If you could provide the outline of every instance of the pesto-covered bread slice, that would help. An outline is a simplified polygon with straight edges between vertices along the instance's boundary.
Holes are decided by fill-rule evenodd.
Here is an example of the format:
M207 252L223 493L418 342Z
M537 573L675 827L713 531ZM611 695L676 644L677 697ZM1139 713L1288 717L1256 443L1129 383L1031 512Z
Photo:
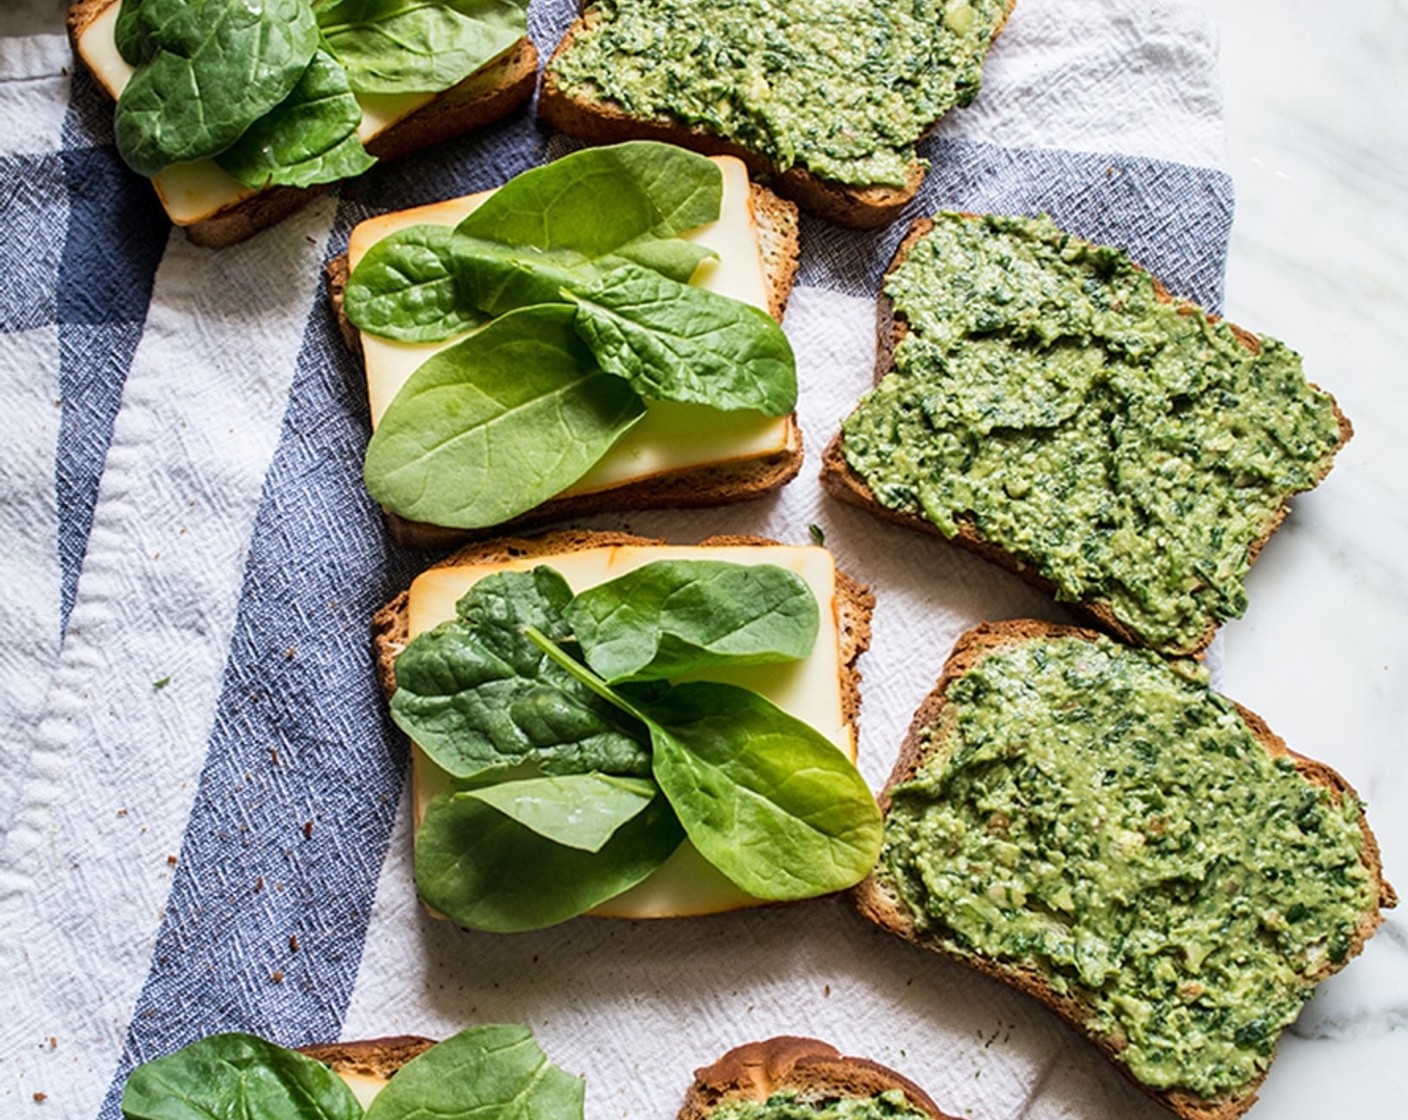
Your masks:
M1286 514L1290 496L1318 485L1352 429L1330 396L1305 380L1298 355L1275 339L1257 337L1175 297L1121 252L1073 238L1047 220L948 213L917 223L901 245L883 286L876 387L860 401L823 457L823 483L833 495L887 518L946 538L1015 571L1120 637L1171 654L1196 653L1210 642L1219 623L1246 610L1245 578L1256 555Z
M1169 661L1091 631L1031 621L984 624L961 637L914 719L880 802L886 814L884 847L874 873L853 892L859 912L893 933L974 967L1039 998L1086 1034L1140 1087L1188 1120L1230 1120L1252 1105L1279 1038L1321 981L1355 956L1397 898L1383 878L1377 847L1353 788L1330 767L1290 752L1261 718L1210 690L1203 668L1191 660Z
M67 10L67 28L76 54L117 104L118 144L128 161L180 145L179 160L162 158L138 171L149 176L168 215L197 244L219 248L242 240L290 215L316 196L372 166L459 136L505 117L530 99L537 79L538 53L526 34L526 4L488 0L478 4L371 5L328 1L313 9L308 0L252 0L242 5L206 3L193 21L174 18L188 0L142 0L141 14L121 0L78 0ZM291 90L270 78L280 65L298 80ZM267 87L273 91L262 103L249 92ZM248 101L246 120L233 107ZM141 121L160 122L148 130Z
M752 172L809 211L848 227L871 228L890 221L918 190L925 168L914 146L948 110L969 104L978 93L983 59L1016 0L886 0L860 5L838 0L603 0L590 5L564 37L545 69L537 108L543 119L566 133L597 143L633 138L664 140L710 154L732 154L746 160Z
M917 1084L895 1071L865 1058L844 1056L833 1046L811 1038L781 1036L736 1047L711 1065L697 1070L677 1120L898 1120L951 1120Z

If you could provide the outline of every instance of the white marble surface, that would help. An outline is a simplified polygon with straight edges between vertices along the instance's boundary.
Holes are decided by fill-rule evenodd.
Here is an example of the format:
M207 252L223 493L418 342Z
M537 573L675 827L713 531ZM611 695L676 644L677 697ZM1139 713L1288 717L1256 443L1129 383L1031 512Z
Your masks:
M1335 764L1367 799L1389 878L1408 889L1408 557L1408 359L1408 8L1399 0L1369 0L1355 6L1352 20L1306 0L1204 0L1220 32L1229 166L1237 194L1225 303L1228 317L1284 339L1302 352L1309 376L1334 393L1355 424L1356 434L1322 488L1299 498L1280 538L1268 548L1251 575L1247 615L1223 627L1221 688L1266 717L1294 748ZM1281 1053L1252 1116L1265 1120L1408 1114L1408 923L1400 909L1350 968L1326 984L1281 1043Z

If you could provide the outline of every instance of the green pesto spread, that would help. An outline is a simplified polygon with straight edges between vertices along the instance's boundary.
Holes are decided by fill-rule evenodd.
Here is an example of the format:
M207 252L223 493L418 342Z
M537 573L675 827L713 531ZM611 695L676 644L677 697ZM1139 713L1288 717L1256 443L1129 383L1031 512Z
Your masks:
M981 956L1037 970L1055 990L1088 1006L1092 1032L1123 1046L1118 1055L1140 1081L1156 1089L1180 1088L1210 1098L1244 1086L1266 1069L1280 1031L1295 1018L1317 980L1345 960L1359 918L1375 906L1375 888L1361 858L1360 806L1352 796L1338 800L1300 776L1290 759L1271 759L1231 703L1209 690L1201 667L1102 641L1050 637L991 652L949 686L939 726L928 731L926 761L912 780L894 788L876 879L899 898L922 936L959 955Z
M844 184L904 186L916 160L915 143L948 109L969 104L980 89L982 59L1004 12L1006 0L877 0L859 5L851 0L600 0L588 10L584 28L550 66L564 92L577 98L612 101L634 117L667 117L702 128L768 156L782 170L798 164L819 177Z
M712 1111L714 1120L893 1120L927 1120L927 1114L911 1105L901 1090L892 1089L872 1097L829 1097L815 1100L804 1097L793 1091L784 1091L772 1094L766 1100L736 1099L725 1101Z
M911 330L896 349L894 367L843 424L845 458L883 505L925 518L952 537L960 520L1046 577L1062 600L1103 603L1142 643L1174 653L1195 650L1215 623L1243 613L1250 553L1290 494L1315 486L1341 439L1332 401L1304 381L1298 354L1266 337L1254 356L1226 325L1156 297L1154 282L1119 251L1072 239L1047 220L943 214L888 279L884 289Z

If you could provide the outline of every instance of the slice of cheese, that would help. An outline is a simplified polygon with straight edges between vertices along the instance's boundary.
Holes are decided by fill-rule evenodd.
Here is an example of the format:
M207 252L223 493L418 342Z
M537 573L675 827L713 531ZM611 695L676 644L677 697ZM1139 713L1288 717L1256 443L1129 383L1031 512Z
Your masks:
M211 159L169 166L151 178L162 204L174 224L184 226L203 221L259 192L243 185L225 172ZM124 60L116 47L114 30L122 0L115 0L89 23L77 39L76 51L100 84L116 101L133 74L133 67ZM364 145L438 96L430 92L380 95L355 94L363 113L358 135ZM483 75L498 59L494 59L476 72ZM487 85L495 79L490 75L485 75ZM471 83L476 74L465 80Z
M589 472L562 493L581 494L612 489L664 474L720 463L766 458L795 445L798 435L793 417L770 417L754 411L724 412L704 406L664 401L649 401L644 416ZM713 157L723 172L723 197L719 219L682 236L715 250L718 258L701 263L690 283L766 310L769 300L745 165L733 157ZM361 334L373 427L413 372L431 355L459 341L463 335L435 344L408 344ZM353 269L375 242L396 231L420 224L456 225L493 193L484 192L377 217L359 224L349 237L348 262Z
M350 1089L364 1110L368 1109L374 1097L389 1083L389 1079L352 1071L334 1070Z
M501 563L432 568L411 584L408 606L409 633L412 638L455 616L455 603L476 581L494 573L547 565L559 571L576 593L607 581L657 559L717 559L749 564L769 563L794 571L806 581L819 603L821 624L813 654L801 662L706 672L702 677L749 686L827 737L854 762L854 732L844 715L835 565L828 551L813 546L631 546L586 549L557 556L528 558ZM601 916L649 918L702 914L759 904L706 862L687 841L663 866L643 882L592 911ZM417 828L430 801L449 786L451 779L417 748L413 753L414 813Z

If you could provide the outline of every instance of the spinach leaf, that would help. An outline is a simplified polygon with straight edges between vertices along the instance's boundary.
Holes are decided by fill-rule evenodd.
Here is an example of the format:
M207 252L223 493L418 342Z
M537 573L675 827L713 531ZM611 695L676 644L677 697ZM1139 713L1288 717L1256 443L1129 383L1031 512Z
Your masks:
M677 676L713 665L748 665L802 659L813 650L819 627L819 608L808 584L799 575L774 565L735 563L711 560L656 561L578 594L566 608L566 621L582 648L587 664L609 682Z
M666 799L656 796L645 808L619 826L600 849L593 852L559 844L493 808L471 792L451 792L436 798L427 810L415 842L416 886L425 903L463 926L498 932L512 932L552 925L581 914L643 880L671 855L684 835Z
M417 343L438 342L482 324L488 318L457 297L454 243L455 235L451 228L426 224L400 230L374 243L351 273L344 295L344 312L357 328L380 337Z
M732 685L704 681L679 684L663 696L640 693L628 682L613 688L532 628L527 633L549 657L593 692L643 721L651 734L653 775L699 853L742 889L760 899L780 901L800 899L845 889L865 877L877 859L883 837L880 812L862 777L840 750L822 735L754 692Z
M524 632L528 626L558 642L568 637L563 611L572 593L558 573L542 566L530 572L500 572L476 583L458 605L459 618L436 627L411 641L395 662L398 688L391 701L392 719L445 771L460 779L482 779L529 762L548 775L597 771L608 774L645 776L651 769L644 730L550 659Z
M306 0L143 0L135 24L146 31L147 58L137 67L118 100L114 122L116 143L123 158L137 172L151 176L170 164L210 157L232 145L256 120L288 97L307 67L318 44L318 29ZM143 37L130 31L123 36L129 48Z
M538 304L563 303L562 288L590 282L597 274L595 263L575 250L561 249L551 250L505 245L498 242L457 233L452 244L458 297L461 302L488 314L497 315L519 308Z
M138 1066L129 1077L121 1099L121 1109L127 1120L208 1120L216 1116L233 1120L362 1120L362 1108L346 1084L325 1064L251 1035L228 1033L210 1036L173 1053Z
M318 23L328 47L347 71L353 90L363 94L432 93L448 89L504 52L526 33L526 0L332 0L314 5Z
M444 1040L404 1065L377 1095L367 1110L367 1120L526 1120L580 1120L583 1114L584 1086L582 1080L552 1065L525 1026L485 1025L464 1030Z
M604 370L625 379L642 397L703 404L723 410L755 409L773 417L791 412L797 401L795 358L782 328L767 313L744 303L672 280L638 265L626 264L600 277L594 284L568 292L577 307L576 328Z
M365 467L367 488L379 503L403 517L449 527L476 528L497 524L537 506L579 479L645 412L639 398L621 380L602 373L572 328L574 312L566 306L528 307L503 316L421 365L391 403L369 444Z
M123 0L114 23L114 41L119 53L128 64L135 67L148 60L154 49L151 44L148 29L140 14L143 0Z
M614 252L598 260L598 268L609 269L627 263L634 263L652 270L680 283L688 283L701 263L706 260L719 258L717 252L702 245L679 238L662 238L632 241Z
M254 122L233 145L215 157L219 166L244 186L258 189L271 185L305 187L357 176L377 162L364 148L358 136L363 111L348 86L346 74L329 53L317 50L290 95L270 112Z
M837 891L855 884L869 872L879 854L883 830L879 810L861 776L840 750L822 735L749 690L714 682L691 682L676 686L665 700L638 706L651 731L654 775L698 851L739 887L762 900L793 900Z
M594 772L504 781L463 792L464 797L477 799L533 832L560 845L588 852L599 852L620 827L643 811L661 791L651 779L622 778Z
M467 216L456 229L466 236L513 246L532 246L544 251L571 250L593 259L604 257L633 242L667 238L718 219L722 200L722 172L707 158L668 145L641 141L581 150L553 162L518 175Z

